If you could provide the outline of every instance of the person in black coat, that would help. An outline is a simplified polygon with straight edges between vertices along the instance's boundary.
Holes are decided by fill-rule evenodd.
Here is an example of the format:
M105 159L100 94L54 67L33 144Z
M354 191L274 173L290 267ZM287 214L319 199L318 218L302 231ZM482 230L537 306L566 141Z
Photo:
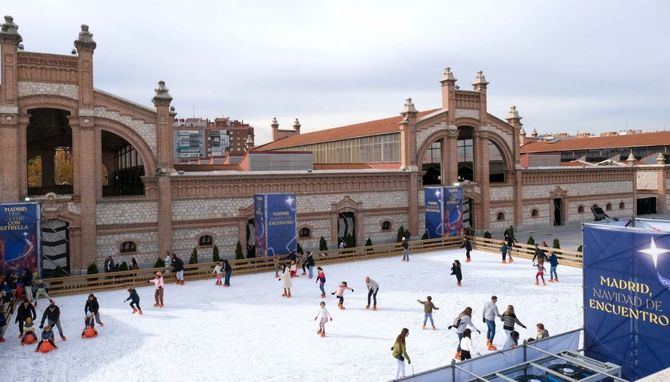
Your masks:
M36 312L33 306L27 298L24 298L22 304L18 307L17 311L17 315L14 322L18 323L20 335L24 334L23 333L23 329L26 318L31 318L32 320L36 320Z
M177 282L178 285L184 285L184 265L183 261L174 254L173 253L172 260L172 266L173 270L176 274Z
M100 326L104 326L100 319L99 310L99 304L96 297L95 298L94 294L89 294L88 298L85 305L85 313L86 315L89 311L94 316L95 320Z
M461 248L465 248L466 254L466 262L470 262L471 260L470 253L472 250L472 244L470 240L466 236L465 240L462 245Z
M105 260L104 265L104 272L106 272L107 273L116 271L116 269L114 261L109 255Z
M315 263L312 252L307 250L305 264L306 264L308 271L308 275L309 279L313 279L313 269L315 265Z
M223 259L224 283L224 287L229 287L230 285L230 280L232 273L232 267L227 259Z
M66 338L63 333L60 321L60 310L53 300L50 300L50 305L46 309L43 314L39 328L41 329L44 327L44 323L48 318L48 325L52 327L55 326L57 327L62 340L65 342Z
M459 261L455 260L452 265L451 271L451 275L455 276L457 280L457 286L460 287L461 285L462 278L461 265Z
M140 301L140 297L139 296L134 288L130 288L126 290L129 292L129 297L125 300L126 302L130 300L130 305L133 310L133 314L139 312L140 315L142 315L142 311L140 305L139 306Z
M22 283L24 287L25 295L25 297L29 300L33 299L32 298L33 273L31 269L25 269L22 278Z

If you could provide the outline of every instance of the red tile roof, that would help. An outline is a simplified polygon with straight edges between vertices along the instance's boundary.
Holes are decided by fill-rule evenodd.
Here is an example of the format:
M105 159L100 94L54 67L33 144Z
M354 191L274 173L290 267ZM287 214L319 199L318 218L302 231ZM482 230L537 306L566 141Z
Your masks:
M625 148L651 146L661 146L670 145L670 131L640 133L625 135L620 135L589 137L577 137L560 139L552 142L542 141L529 143L521 146L520 154L555 152L574 150L578 150L608 148Z
M393 117L365 122L351 125L321 130L288 137L254 148L257 151L264 151L305 145L324 142L341 140L351 138L393 133L399 132L399 127L398 123L402 121L402 116L398 115ZM418 117L421 118L440 109L426 110L428 111L419 112Z

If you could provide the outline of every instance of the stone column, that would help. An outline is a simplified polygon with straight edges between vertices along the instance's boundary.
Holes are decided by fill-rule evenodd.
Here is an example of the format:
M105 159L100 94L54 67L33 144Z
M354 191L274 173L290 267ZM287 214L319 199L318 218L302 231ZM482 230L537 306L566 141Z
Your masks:
M458 181L458 164L459 160L458 153L458 128L454 125L450 125L447 138L443 140L443 160L441 166L446 168L446 178L443 179L442 184L445 185L452 185Z
M407 206L408 204L408 223L410 231L415 233L418 232L418 193L420 188L418 182L420 178L418 164L422 161L417 157L416 140L416 124L418 113L413 103L411 98L408 98L405 103L401 112L403 119L399 124L401 133L401 169L409 172Z
M452 125L455 117L453 111L455 108L455 84L457 80L454 76L452 72L450 67L446 67L444 71L442 79L440 81L442 92L442 108L449 110L448 123Z
M79 98L80 108L85 109L91 109L94 105L93 67L93 54L97 45L93 39L93 34L89 32L89 26L82 23L78 39L73 42L77 51L78 59L78 76Z
M155 90L155 95L152 100L154 104L156 111L157 122L156 127L156 134L158 142L158 178L157 182L158 192L158 253L162 256L167 251L172 251L172 210L171 177L173 170L173 133L172 135L173 122L175 114L170 110L170 104L173 99L169 93L164 81L159 81L158 86Z
M1 63L0 86L0 201L20 201L20 168L19 163L27 158L20 158L18 92L18 46L22 42L22 38L18 32L18 27L11 16L5 16L5 21L0 28L0 57Z
M473 156L475 172L475 182L479 185L482 198L479 210L480 221L478 223L479 227L476 229L488 229L490 226L490 215L489 210L490 206L489 193L489 167L488 144L488 132L479 130L474 132L473 141L474 151Z
M521 122L522 117L519 114L516 106L511 106L507 116L507 123L513 127L513 144L512 148L513 152L513 163L509 165L513 168L514 199L514 223L517 227L523 224L522 198L521 173L519 169L520 165L520 146L523 144L522 139L524 139L526 135Z

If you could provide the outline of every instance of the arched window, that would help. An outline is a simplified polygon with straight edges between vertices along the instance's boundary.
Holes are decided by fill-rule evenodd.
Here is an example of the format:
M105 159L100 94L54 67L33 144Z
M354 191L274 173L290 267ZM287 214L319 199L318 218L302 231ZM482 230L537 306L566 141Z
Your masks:
M489 169L489 179L490 183L504 183L506 179L505 178L505 165L503 157L502 152L498 146L494 143L488 140Z
M611 209L612 211L612 205L611 203L607 203L606 206L606 210L610 211Z
M204 235L200 237L198 241L198 245L202 247L205 246L212 246L213 244L213 240L212 236L208 235Z
M539 215L539 211L536 209L532 209L531 213L531 217L538 217Z
M496 220L499 221L504 221L505 219L505 214L502 212L498 212L497 215Z
M387 231L391 229L391 225L392 226L390 221L383 221L381 225L381 230L383 231Z
M302 238L307 238L311 237L311 232L310 228L306 227L304 227L299 230L299 237Z
M578 213L584 213L584 211L585 207L583 205L579 205L578 208Z
M625 209L625 204L624 202L620 202L619 205L619 209L622 210L620 209Z
M128 253L133 253L137 251L137 247L135 242L131 241L126 241L124 242L123 242L120 248L120 252L123 254Z

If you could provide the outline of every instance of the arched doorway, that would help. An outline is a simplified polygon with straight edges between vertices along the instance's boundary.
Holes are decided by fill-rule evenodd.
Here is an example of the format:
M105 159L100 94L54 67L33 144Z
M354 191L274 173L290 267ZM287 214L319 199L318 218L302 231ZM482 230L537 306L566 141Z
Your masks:
M356 221L354 212L340 212L338 216L338 247L341 242L344 242L346 247L356 247Z
M69 248L69 224L65 221L54 219L46 219L41 224L41 237L43 277L54 276L56 267L60 267L66 274L69 274L70 263Z
M141 177L145 175L145 170L143 161L138 152L127 140L120 136L110 132L103 130L101 135L102 143L102 165L107 171L107 184L102 186L102 196L139 195L144 195L144 186Z
M255 234L256 230L255 229L255 221L253 218L247 220L246 227L246 246L247 258L255 257L256 244L255 239L256 239Z
M72 131L69 125L69 112L65 110L49 108L35 108L28 111L30 117L26 132L27 190L27 195L41 195L51 192L59 194L73 194L74 173L72 157Z
M457 144L458 158L458 181L463 181L465 180L474 181L475 177L474 164L474 142L473 138L474 128L467 126L458 127L458 140Z
M422 159L422 170L424 171L423 178L423 185L437 185L441 184L442 152L444 146L442 138L433 142L426 150Z

